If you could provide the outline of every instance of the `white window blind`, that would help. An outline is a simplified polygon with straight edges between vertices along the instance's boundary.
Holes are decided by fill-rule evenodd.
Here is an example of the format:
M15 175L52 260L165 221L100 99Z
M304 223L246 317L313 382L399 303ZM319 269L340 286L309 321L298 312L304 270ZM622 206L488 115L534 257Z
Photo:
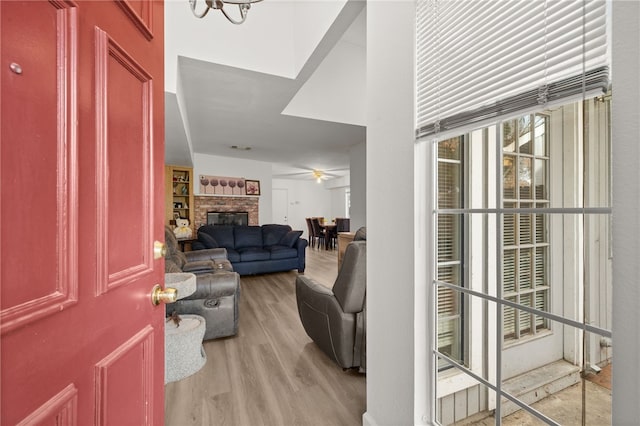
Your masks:
M417 14L417 137L446 132L451 129L484 124L498 117L512 116L539 106L543 108L562 100L587 92L592 94L605 92L609 87L606 18L606 1L599 0L419 0Z

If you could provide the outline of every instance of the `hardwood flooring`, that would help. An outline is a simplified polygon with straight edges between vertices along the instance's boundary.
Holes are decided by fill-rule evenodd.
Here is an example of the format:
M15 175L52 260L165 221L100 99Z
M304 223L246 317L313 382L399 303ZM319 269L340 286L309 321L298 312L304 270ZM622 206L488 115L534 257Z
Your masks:
M241 277L240 323L238 336L204 342L207 359L205 366L197 373L180 381L166 385L165 404L165 422L167 426L214 425L252 426L257 425L360 425L366 408L366 376L353 371L345 372L318 349L304 331L298 315L295 296L295 282L297 271ZM333 285L337 272L337 250L320 250L308 247L306 275L329 287Z

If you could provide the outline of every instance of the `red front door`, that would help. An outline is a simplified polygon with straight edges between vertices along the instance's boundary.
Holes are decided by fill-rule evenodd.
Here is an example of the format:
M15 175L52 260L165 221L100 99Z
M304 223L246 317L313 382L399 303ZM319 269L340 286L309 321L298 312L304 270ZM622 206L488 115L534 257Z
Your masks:
M163 3L156 1L104 1L43 0L37 1L0 1L1 55L0 246L1 424L130 425L163 424L164 352L164 306L152 306L149 294L154 284L163 282L163 259L153 259L154 240L163 241L163 169L164 147L163 60Z

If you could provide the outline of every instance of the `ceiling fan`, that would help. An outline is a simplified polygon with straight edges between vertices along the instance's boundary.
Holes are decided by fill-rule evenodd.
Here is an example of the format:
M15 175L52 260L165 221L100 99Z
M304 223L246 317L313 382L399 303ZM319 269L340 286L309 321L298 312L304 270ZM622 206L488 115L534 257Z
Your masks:
M313 172L312 173L314 178L316 179L317 183L321 183L323 179L324 180L328 179L328 177L323 171L319 170L313 170Z
M338 173L341 172L345 172L349 170L348 168L332 169L331 170L313 169L305 167L295 167L305 171L287 173L275 174L274 177L285 178L292 178L313 179L320 183L324 180L326 180L343 176L346 173Z

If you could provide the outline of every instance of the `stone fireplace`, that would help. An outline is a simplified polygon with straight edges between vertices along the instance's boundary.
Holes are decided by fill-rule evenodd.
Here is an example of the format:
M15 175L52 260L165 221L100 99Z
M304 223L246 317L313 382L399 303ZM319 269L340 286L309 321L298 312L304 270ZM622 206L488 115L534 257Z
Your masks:
M248 213L248 225L259 225L259 197L242 197L220 196L196 196L194 197L195 207L194 217L195 223L195 229L207 223L207 212L232 213L244 212Z

